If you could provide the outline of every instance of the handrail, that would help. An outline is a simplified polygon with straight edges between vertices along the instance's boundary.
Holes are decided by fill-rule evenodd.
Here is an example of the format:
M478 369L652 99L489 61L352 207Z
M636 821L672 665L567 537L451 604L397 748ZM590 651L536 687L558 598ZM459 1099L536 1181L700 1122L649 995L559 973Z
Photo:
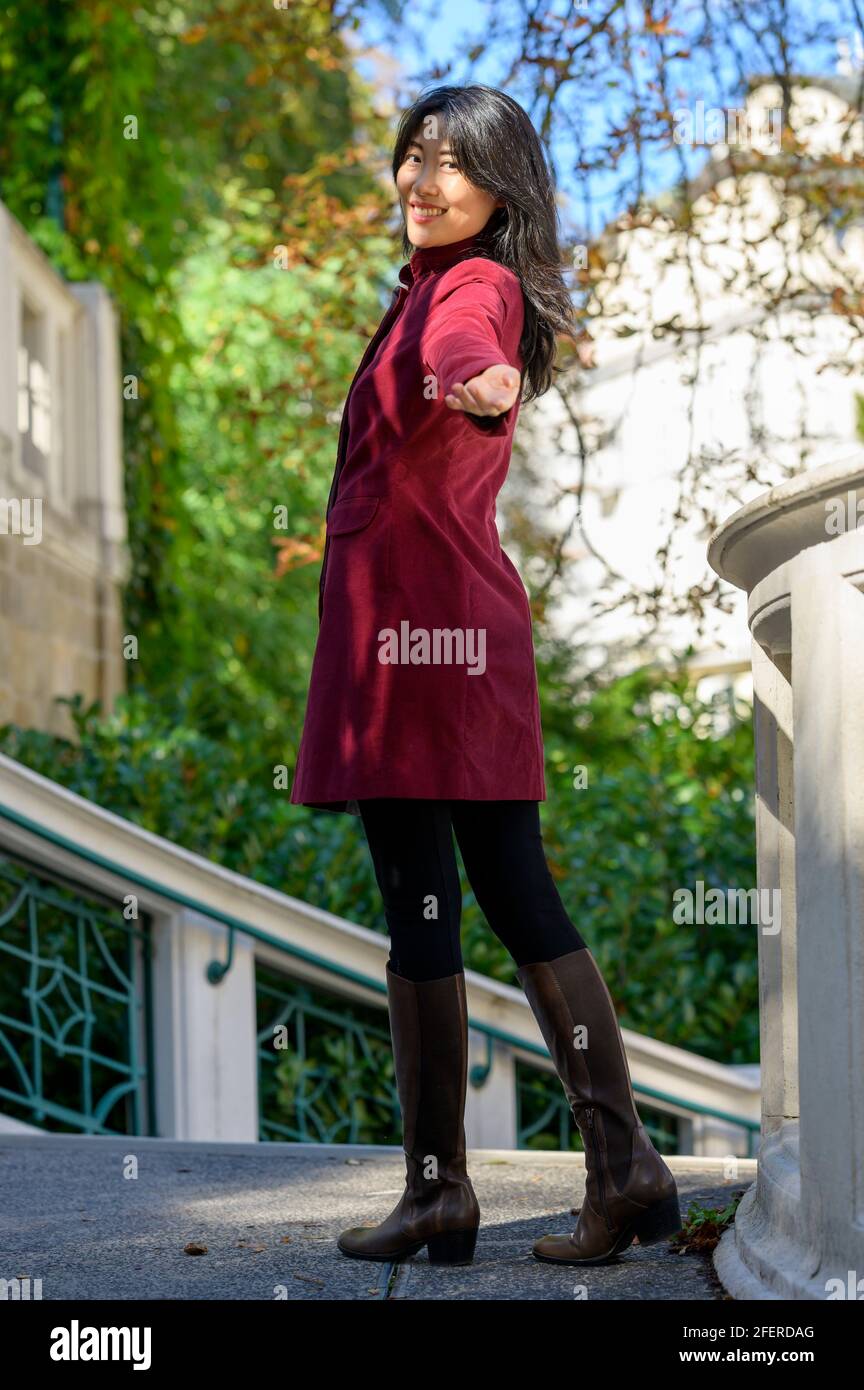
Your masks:
M211 961L206 975L212 984L218 984L230 966L233 950L233 932L240 931L268 945L316 966L327 972L382 994L388 993L386 983L336 963L292 943L288 943L244 921L178 891L163 886L61 836L0 802L0 816L77 857L83 859L112 874L151 891L160 896L218 922L230 929L228 962ZM723 1120L752 1132L758 1132L762 1126L760 1121L703 1105L699 1102L676 1097L652 1087L634 1084L634 1092L695 1114ZM548 1049L515 1036L482 1021L472 1021L469 1016L468 1027L514 1049L551 1060Z

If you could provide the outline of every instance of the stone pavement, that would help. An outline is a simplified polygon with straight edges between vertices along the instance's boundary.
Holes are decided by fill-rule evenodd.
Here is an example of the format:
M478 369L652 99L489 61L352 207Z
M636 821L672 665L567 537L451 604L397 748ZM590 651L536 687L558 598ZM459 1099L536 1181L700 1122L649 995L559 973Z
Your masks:
M676 1255L666 1242L643 1249L632 1245L612 1266L561 1270L533 1259L532 1240L547 1231L572 1229L584 1189L584 1161L580 1154L470 1150L469 1169L481 1207L481 1225L473 1265L431 1268L425 1250L399 1266L347 1259L336 1249L335 1238L346 1227L379 1221L393 1208L404 1186L404 1161L398 1148L337 1145L198 1143L133 1138L0 1134L0 1277L42 1279L42 1299L287 1300L572 1300L583 1285L590 1300L723 1300L724 1294L708 1257ZM739 1160L735 1181L724 1181L721 1159L671 1158L685 1218L690 1202L723 1207L755 1180L756 1160ZM206 1248L205 1255L183 1253L190 1243Z

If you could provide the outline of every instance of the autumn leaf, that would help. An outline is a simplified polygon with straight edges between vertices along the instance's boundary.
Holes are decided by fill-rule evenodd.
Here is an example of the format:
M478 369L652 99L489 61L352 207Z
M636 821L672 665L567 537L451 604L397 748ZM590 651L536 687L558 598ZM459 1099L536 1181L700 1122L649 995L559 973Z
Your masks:
M273 544L279 549L274 572L276 579L280 578L290 571L315 562L321 558L323 551L321 545L295 537L278 537L273 539Z

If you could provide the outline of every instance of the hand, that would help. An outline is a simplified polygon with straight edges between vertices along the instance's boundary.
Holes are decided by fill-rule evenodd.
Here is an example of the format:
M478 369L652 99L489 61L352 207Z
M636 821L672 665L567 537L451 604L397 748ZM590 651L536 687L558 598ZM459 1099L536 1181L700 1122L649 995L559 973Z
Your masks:
M496 364L463 384L453 384L452 393L445 395L445 403L449 408L483 416L497 416L509 410L517 398L521 382L520 372L506 364Z

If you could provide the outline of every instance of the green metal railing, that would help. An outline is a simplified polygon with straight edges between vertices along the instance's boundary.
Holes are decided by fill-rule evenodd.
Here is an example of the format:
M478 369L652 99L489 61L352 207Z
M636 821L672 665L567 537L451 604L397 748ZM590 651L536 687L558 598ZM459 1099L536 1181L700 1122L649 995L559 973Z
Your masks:
M153 1105L150 1065L150 924L126 920L120 907L16 856L0 855L0 1106L16 1118L48 1128L92 1134L149 1134Z
M260 1139L328 1143L402 1144L401 1117L389 1028L383 1022L380 1008L352 1004L260 965L256 969L256 994L258 1014L259 1134Z
M235 933L240 932L279 951L282 956L312 963L337 981L350 981L386 998L387 989L384 981L340 965L317 953L288 942L191 896L165 886L83 847L0 803L0 816L83 861L95 865L125 882L147 890L163 899L187 908L223 925L229 930L225 959L211 961L206 976L216 986L225 976L233 965ZM752 1155L760 1127L759 1121L678 1097L664 1091L634 1084L634 1092L641 1105L653 1101L687 1113L720 1119L743 1129L748 1135L748 1155ZM493 1045L498 1042L514 1050L518 1060L524 1061L532 1055L549 1061L548 1049L479 1020L468 1018L471 1030L485 1036L487 1045L487 1064L471 1068L471 1085L482 1086L490 1069ZM309 1133L315 1129L309 1101L305 1100L301 1110L283 1127ZM264 1128L278 1134L282 1119L268 1117L261 1122ZM536 1136L532 1121L526 1121L523 1130L526 1145ZM303 1012L294 1002L293 1011L298 1019ZM354 1040L356 1046L361 1046L359 1031ZM322 1006L312 1005L309 1016ZM328 1124L322 1120L322 1132L327 1132ZM315 1076L313 1067L308 1073L310 1080ZM292 992L288 986L286 997Z

